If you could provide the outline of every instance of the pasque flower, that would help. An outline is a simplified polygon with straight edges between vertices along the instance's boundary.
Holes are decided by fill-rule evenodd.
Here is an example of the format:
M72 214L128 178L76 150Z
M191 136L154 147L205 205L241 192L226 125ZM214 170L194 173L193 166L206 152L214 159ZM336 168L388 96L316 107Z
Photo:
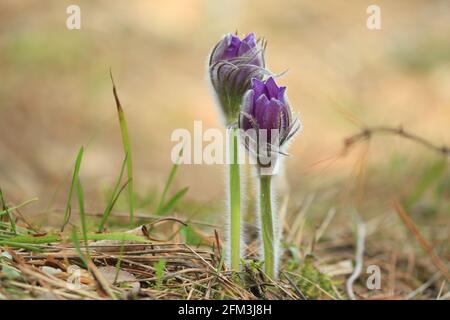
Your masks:
M260 165L268 165L268 163L263 163L261 158L272 158L284 153L283 149L286 144L297 131L300 127L299 119L293 116L289 102L286 95L286 87L278 87L274 79L270 76L266 81L262 81L253 77L251 87L243 97L241 112L239 120L239 127L245 134L251 131L255 135L247 135L246 146L257 158Z
M242 102L242 109L239 120L239 128L244 135L243 141L248 150L256 157L257 170L259 181L257 194L259 199L258 205L260 228L260 242L262 246L262 254L264 258L265 273L272 278L276 278L278 274L280 231L278 226L274 186L271 182L271 177L276 174L276 167L279 162L278 155L283 154L287 143L300 127L299 119L293 116L286 94L286 87L278 87L274 79L270 77L265 82L253 78L251 87L246 93Z
M240 262L243 252L243 246L241 232L242 217L241 212L244 199L242 191L243 185L238 161L239 157L239 142L238 129L236 123L238 119L243 95L250 87L252 78L262 79L264 75L268 73L265 69L264 57L265 41L256 39L255 33L250 33L242 39L235 35L227 34L218 42L210 54L208 70L210 82L213 88L217 103L222 114L229 138L227 145L230 161L226 180L228 184L227 193L228 198L226 232L226 261L232 270L236 271L240 270Z
M226 34L217 44L212 51L209 61L209 77L220 107L224 115L226 124L231 125L236 121L239 115L241 101L244 94L250 87L252 78L257 78L262 79L267 72L264 68L265 66L264 58L265 40L257 40L254 33L250 33L242 39L235 35L231 34Z

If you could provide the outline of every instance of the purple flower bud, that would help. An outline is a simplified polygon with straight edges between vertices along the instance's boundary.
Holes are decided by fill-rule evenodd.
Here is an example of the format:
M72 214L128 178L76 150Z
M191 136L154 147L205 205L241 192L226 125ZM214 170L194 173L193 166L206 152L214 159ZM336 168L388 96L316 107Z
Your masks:
M259 156L261 153L261 145L265 148L264 152L270 157L271 150L282 154L281 148L300 128L300 122L297 118L293 116L286 94L286 87L278 87L273 78L269 77L265 82L253 78L251 87L244 96L242 104L242 109L239 120L239 128L245 133L252 129L256 136L250 139L257 140L258 150L252 150ZM249 148L248 141L246 141L247 148Z
M269 73L265 69L264 56L265 40L257 40L254 33L251 33L241 40L238 36L230 34L225 35L214 48L210 56L209 65L209 76L214 90L221 108L225 116L227 125L229 125L236 121L239 115L242 98L244 94L250 87L252 78L262 79L264 75Z

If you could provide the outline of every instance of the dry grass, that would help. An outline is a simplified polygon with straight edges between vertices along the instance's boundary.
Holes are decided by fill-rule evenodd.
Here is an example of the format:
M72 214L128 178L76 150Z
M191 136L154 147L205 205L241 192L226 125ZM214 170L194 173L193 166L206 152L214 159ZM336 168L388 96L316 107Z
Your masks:
M88 248L81 248L90 259L87 269L82 268L80 289L71 287L71 266L83 266L83 262L73 245L59 243L40 246L40 253L21 249L1 248L13 258L8 265L20 272L18 279L11 279L11 275L0 274L2 298L103 299L117 298L126 299L255 299L261 298L270 299L300 299L296 289L286 281L274 281L265 277L259 269L247 267L248 270L239 274L232 274L224 268L217 251L213 248L195 249L184 243L119 243L103 240L103 241L91 243ZM159 261L165 261L163 273L158 274L157 266ZM126 275L125 279L121 279L122 273Z
M144 243L128 242L113 240L90 241L88 246L81 246L82 258L71 242L65 242L36 245L33 251L25 249L2 246L0 281L0 298L5 299L245 299L348 299L345 282L353 271L353 262L355 258L355 237L348 229L334 230L333 236L327 236L328 216L319 227L320 232L309 244L306 240L298 249L291 247L285 251L279 280L268 279L255 261L256 243L252 242L248 249L249 259L240 273L233 273L227 270L221 261L221 246L217 231L210 235L206 232L197 231L204 237L203 246L188 245L180 234L171 242L150 240ZM377 240L377 232L390 232L391 225L380 219L366 222L367 236L361 262L363 271L352 286L356 299L427 299L448 298L448 282L433 263L435 258L415 252L397 252L386 237L381 241ZM381 289L372 291L366 287L366 267L374 264L380 267L383 275ZM129 231L134 234L141 234L152 240L167 233L162 224L150 224ZM74 270L81 270L79 274L80 287L74 287ZM169 220L165 224L178 224L178 219Z

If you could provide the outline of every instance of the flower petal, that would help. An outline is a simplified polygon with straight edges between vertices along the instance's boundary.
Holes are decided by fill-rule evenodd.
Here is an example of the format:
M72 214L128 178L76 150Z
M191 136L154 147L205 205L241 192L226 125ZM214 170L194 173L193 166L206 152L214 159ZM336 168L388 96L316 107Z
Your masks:
M244 130L247 130L254 127L252 120L254 112L253 114L254 107L253 103L253 99L254 91L253 90L249 90L244 94L243 98L241 111L242 109L242 115L239 120L239 127Z
M249 46L254 47L256 46L256 37L255 33L251 32L243 39L242 38L242 42L247 43Z
M258 80L260 79L254 78L252 80L252 88L254 91L254 98L255 102L261 95L266 95L266 87L263 81Z
M264 116L269 106L269 101L265 95L261 95L254 103L254 105L253 114L260 127L264 127Z
M268 94L268 98L270 99L273 98L278 98L279 89L276 83L272 77L271 78L270 76L266 82L266 89Z

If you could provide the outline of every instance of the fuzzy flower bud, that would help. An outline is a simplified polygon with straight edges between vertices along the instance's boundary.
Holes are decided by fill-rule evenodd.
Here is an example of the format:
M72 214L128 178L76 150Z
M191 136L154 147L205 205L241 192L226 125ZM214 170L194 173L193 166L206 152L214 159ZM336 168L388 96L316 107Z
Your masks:
M209 63L209 77L213 88L217 97L218 102L225 118L226 124L230 125L237 121L239 115L242 98L244 94L250 87L252 78L262 79L264 75L268 73L265 69L264 56L265 42L257 40L254 33L250 33L241 40L238 36L230 34L225 35L214 48L210 56Z
M273 78L270 77L264 82L257 79L252 79L251 87L244 96L242 103L242 109L239 120L239 127L244 133L246 147L257 157L259 166L274 166L274 156L280 154L284 154L283 150L286 144L300 128L301 124L297 117L293 117L290 105L286 95L286 87L278 87Z

